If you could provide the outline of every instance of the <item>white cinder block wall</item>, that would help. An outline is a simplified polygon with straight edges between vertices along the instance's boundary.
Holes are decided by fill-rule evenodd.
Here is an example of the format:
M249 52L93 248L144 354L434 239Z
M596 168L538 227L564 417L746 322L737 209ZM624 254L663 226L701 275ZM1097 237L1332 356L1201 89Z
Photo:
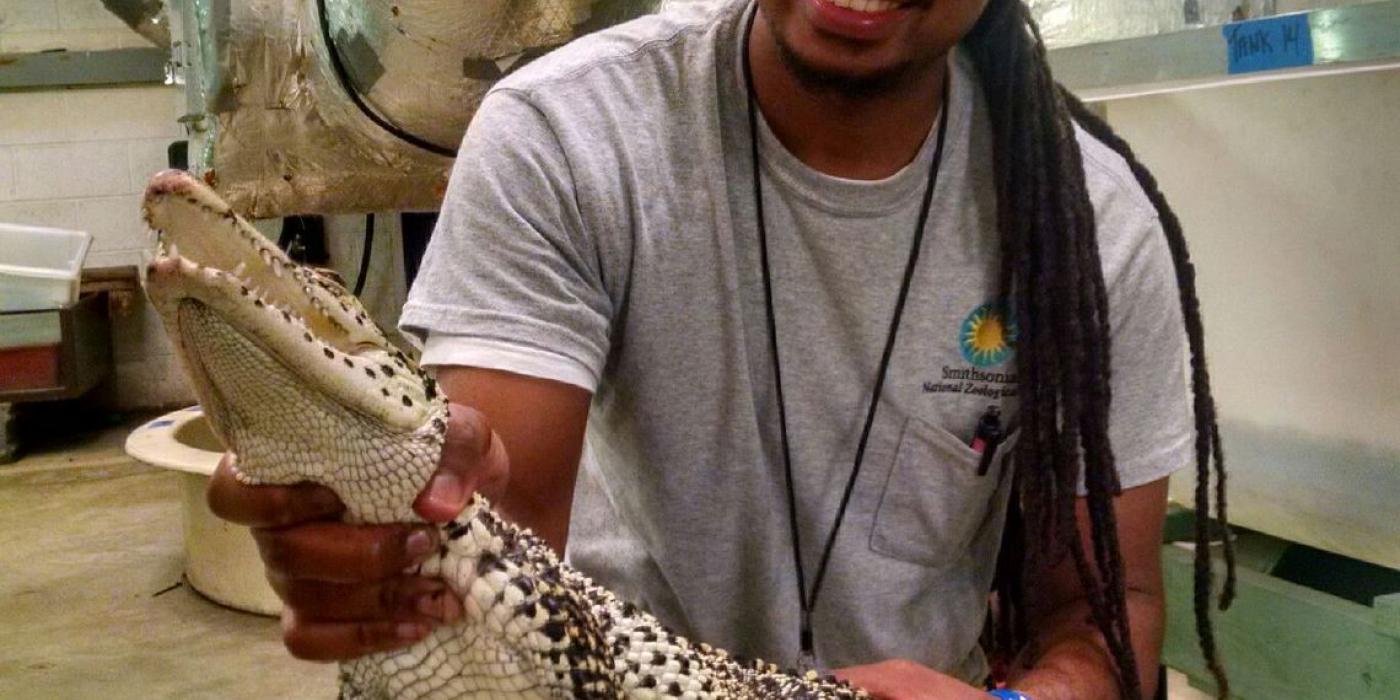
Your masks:
M131 87L0 92L0 221L83 230L95 236L87 267L139 264L150 243L139 213L140 194L148 177L166 166L168 144L185 137L178 122L182 98L179 89L162 86ZM0 0L0 52L27 52L58 49L95 50L150 45L108 12L98 0ZM115 378L99 399L117 409L189 404L193 399L157 318L144 300L113 319Z
M152 243L138 212L141 193L150 175L166 167L168 145L186 136L176 120L183 112L183 92L171 86L0 92L0 221L83 230L95 236L86 267L139 265ZM115 377L99 400L117 409L160 407L189 404L194 400L160 321L143 299L130 310L113 318ZM0 0L0 53L52 50L98 50L151 45L112 16L98 0ZM362 297L375 319L392 330L405 294L396 215L379 217L370 273ZM362 247L363 216L328 217L327 228L333 265L341 270L348 284L355 284ZM264 221L260 227L275 240L281 225Z
M0 0L0 53L32 52L56 49L81 50L93 50L150 46L149 42L128 28L102 5L101 0Z

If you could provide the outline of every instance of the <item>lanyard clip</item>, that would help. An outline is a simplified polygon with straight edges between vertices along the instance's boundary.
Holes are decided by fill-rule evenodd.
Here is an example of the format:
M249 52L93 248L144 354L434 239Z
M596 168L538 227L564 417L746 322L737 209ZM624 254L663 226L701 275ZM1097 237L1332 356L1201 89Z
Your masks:
M999 406L991 405L979 420L970 448L981 455L977 475L984 476L988 473L998 447L1003 437L1003 427L1001 423Z
M820 672L814 652L814 636L810 611L803 609L801 615L799 638L799 652L797 660L797 666L799 673L804 674L811 672Z

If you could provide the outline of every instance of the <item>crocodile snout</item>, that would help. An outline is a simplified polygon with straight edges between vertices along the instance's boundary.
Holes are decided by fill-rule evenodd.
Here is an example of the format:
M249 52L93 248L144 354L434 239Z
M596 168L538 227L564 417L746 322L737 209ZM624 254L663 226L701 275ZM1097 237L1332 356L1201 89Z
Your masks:
M194 178L186 172L179 170L166 170L155 174L148 183L145 194L148 199L174 194L189 195L192 191L192 185Z

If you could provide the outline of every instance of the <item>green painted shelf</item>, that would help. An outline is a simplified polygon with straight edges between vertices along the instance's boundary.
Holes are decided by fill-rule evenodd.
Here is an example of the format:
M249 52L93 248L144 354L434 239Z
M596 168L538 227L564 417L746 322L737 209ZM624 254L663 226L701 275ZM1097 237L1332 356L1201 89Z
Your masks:
M1238 596L1228 612L1214 612L1217 644L1231 681L1232 697L1244 700L1284 698L1291 700L1395 700L1400 697L1400 572L1252 532L1241 532L1236 541L1238 557ZM1194 552L1174 543L1163 547L1164 574L1167 596L1168 624L1163 652L1163 663L1186 674L1194 686L1214 693L1214 684L1203 663L1197 640L1192 601ZM1168 533L1179 537L1190 532L1190 513L1182 511L1169 518ZM1217 586L1225 574L1218 556L1215 569Z

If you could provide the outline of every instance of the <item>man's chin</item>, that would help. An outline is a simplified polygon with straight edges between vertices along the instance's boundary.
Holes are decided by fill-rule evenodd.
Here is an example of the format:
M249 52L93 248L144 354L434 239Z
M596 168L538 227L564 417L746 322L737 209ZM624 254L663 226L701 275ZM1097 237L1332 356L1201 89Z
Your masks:
M907 61L890 66L862 70L848 65L833 65L837 62L827 62L810 59L802 55L780 39L778 46L782 62L791 75L806 89L814 92L832 94L848 97L872 97L893 91L907 83L914 73L913 65Z

